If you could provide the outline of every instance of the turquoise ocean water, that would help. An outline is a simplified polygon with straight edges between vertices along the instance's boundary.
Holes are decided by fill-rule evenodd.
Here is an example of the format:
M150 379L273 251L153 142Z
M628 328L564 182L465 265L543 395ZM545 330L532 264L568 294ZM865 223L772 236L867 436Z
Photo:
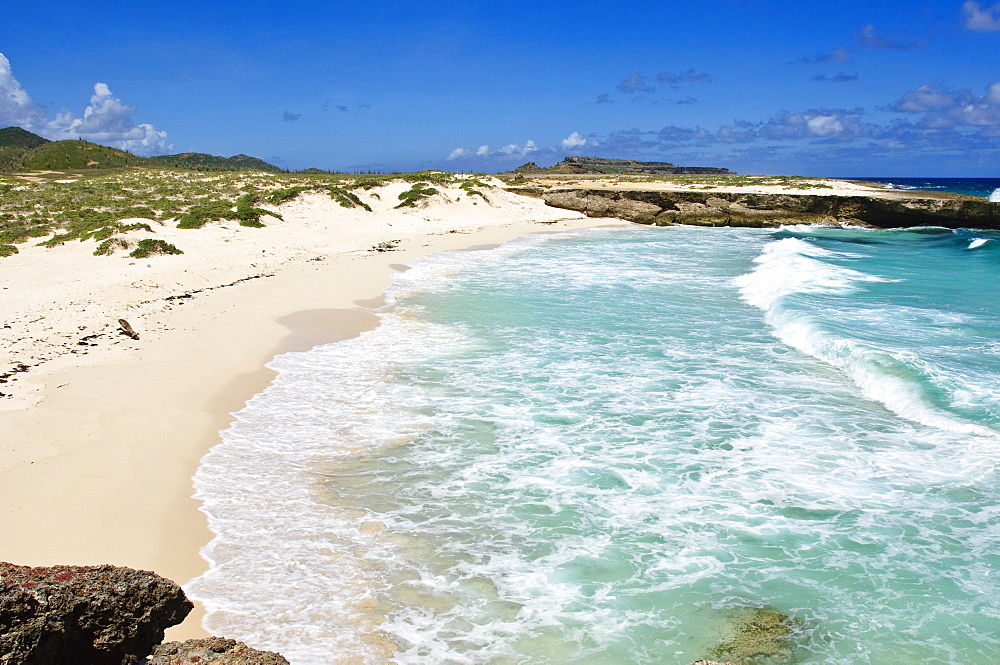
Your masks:
M387 645L400 664L691 664L732 632L731 618L746 608L770 608L789 617L793 647L793 663L986 665L1000 660L1000 234L946 229L874 230L804 227L781 229L611 228L526 237L498 248L429 256L398 275L379 327L355 339L280 356L269 365L280 372L273 385L251 401L203 463L194 482L218 537L204 550L214 566L186 588L209 608L209 629L284 653L295 664L384 662Z

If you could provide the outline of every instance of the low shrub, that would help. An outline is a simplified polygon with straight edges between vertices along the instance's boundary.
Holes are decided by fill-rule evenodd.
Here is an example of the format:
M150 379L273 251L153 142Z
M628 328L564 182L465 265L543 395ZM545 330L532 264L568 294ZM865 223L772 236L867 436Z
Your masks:
M183 252L172 244L160 239L143 239L138 242L136 247L128 256L135 258L145 258L156 255L172 255L183 254Z
M131 245L129 240L122 238L109 238L101 243L93 253L96 256L109 256L121 249L128 249Z
M328 186L327 190L330 197L337 201L342 207L349 208L361 207L370 213L372 211L371 207L365 203L355 194L351 191L340 187L332 186Z
M401 202L395 208L410 207L416 207L418 202L433 195L438 193L437 189L431 187L427 187L426 183L422 182L416 182L410 189L403 192L398 197Z
M18 253L19 250L16 246L8 244L0 244L0 257L6 257L11 256Z

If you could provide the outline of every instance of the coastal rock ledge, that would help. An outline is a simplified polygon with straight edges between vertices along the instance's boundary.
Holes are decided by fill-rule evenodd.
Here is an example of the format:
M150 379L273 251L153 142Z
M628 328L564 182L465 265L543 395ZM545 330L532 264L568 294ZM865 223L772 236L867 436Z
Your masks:
M167 642L156 647L147 665L289 665L289 661L275 652L257 650L234 640L217 637L194 639L183 642Z
M793 223L853 224L887 228L926 226L958 228L1000 229L1000 204L972 197L893 194L882 196L819 194L796 194L644 190L558 189L545 192L542 199L550 206L577 211L592 217L614 217L638 223L664 226L678 224L709 226L772 227Z
M193 608L180 586L153 573L108 565L31 567L0 562L0 665L195 665L289 665L287 660L278 654L254 649L233 640L217 637L161 644L165 629L181 622Z
M153 573L108 565L31 567L0 562L0 663L7 665L132 665L143 661L155 645L161 642L166 628L181 622L194 607L178 585Z

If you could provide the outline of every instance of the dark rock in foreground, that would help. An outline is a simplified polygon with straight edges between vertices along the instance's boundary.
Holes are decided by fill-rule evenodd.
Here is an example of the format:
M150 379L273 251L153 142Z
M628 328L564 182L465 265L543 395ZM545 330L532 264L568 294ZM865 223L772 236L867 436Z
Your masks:
M545 192L544 200L550 206L578 211L593 217L615 217L639 223L663 226L677 224L712 226L772 227L795 223L858 224L886 228L929 226L956 228L1000 229L1000 204L972 197L937 197L929 195L855 196L835 195L639 190L562 189Z
M166 628L180 623L193 607L178 585L153 573L112 566L77 566L31 567L0 563L0 663L7 665L132 665L143 661L155 645L161 642Z
M183 642L170 642L157 646L148 665L289 665L288 661L282 656L274 652L257 650L234 640L215 637L201 639L194 639Z

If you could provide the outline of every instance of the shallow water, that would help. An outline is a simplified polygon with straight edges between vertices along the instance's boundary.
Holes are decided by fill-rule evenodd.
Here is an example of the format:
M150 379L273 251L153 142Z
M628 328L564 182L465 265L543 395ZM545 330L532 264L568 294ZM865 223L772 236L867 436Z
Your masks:
M196 486L218 538L205 550L215 565L186 588L209 606L209 629L284 653L294 664L350 662L447 663L688 663L710 655L740 608L768 607L790 617L792 661L806 663L990 663L1000 656L1000 320L1000 236L961 230L875 231L795 227L779 230L670 228L598 229L526 238L495 249L428 256L397 277L379 328L348 341L275 358L276 382L246 407L198 472Z

